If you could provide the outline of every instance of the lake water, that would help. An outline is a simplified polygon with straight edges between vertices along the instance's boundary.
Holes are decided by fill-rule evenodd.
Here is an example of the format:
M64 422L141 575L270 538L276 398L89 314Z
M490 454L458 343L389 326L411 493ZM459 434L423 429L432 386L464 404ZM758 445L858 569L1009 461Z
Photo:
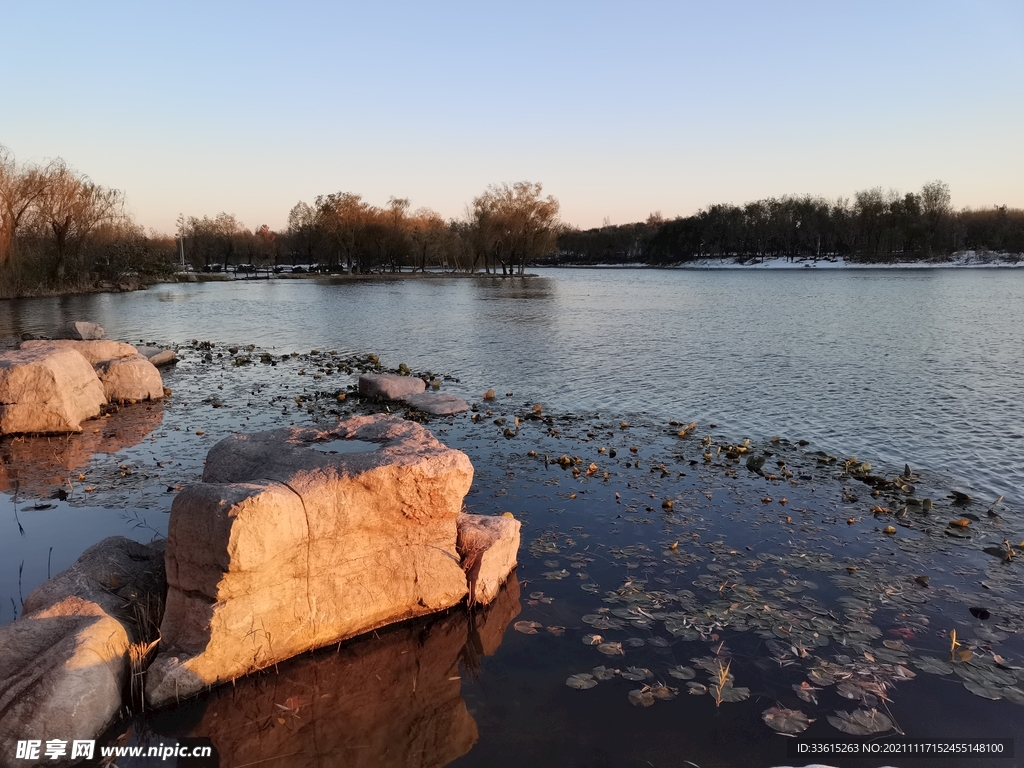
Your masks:
M59 322L83 318L100 322L112 338L159 340L176 343L195 338L300 351L316 347L379 354L385 363L448 373L460 379L450 390L473 395L492 387L557 409L645 415L656 420L711 421L735 437L782 435L810 440L816 448L899 468L905 464L947 474L955 484L983 498L1021 499L1024 470L1024 270L928 270L786 271L549 270L527 279L384 280L337 285L291 280L161 285L144 292L37 299L3 303L0 334L51 333Z
M226 435L294 424L330 427L342 416L386 407L334 395L353 381L340 371L342 354L377 353L386 366L448 374L442 390L467 396L484 414L432 420L438 439L469 454L476 471L466 508L481 514L511 513L524 524L517 573L495 604L471 614L461 608L310 653L115 729L134 745L197 739L216 745L221 766L504 765L761 767L805 764L766 723L775 706L804 713L809 738L841 739L842 713L876 711L913 738L1024 739L1024 546L1008 561L1001 554L1021 539L1024 271L695 272L640 270L545 270L531 279L384 280L342 284L284 280L156 286L145 292L18 301L0 305L0 334L50 334L67 319L97 320L113 338L182 344L180 364L163 372L170 399L125 407L72 437L0 440L0 625L15 620L28 593L98 540L118 533L144 542L165 533L173 492L199 479L207 451ZM869 461L889 477L911 464L918 495L873 490L817 451ZM1019 757L971 760L917 759L912 765L1017 768ZM747 470L734 447L749 436L753 452L771 457L763 476ZM715 703L708 686L716 669L734 675L734 698ZM827 760L844 768L905 764L881 755ZM226 347L250 345L252 364L238 365ZM578 474L546 459L579 455ZM964 505L945 496L954 487L982 501ZM373 446L321 443L321 451L366 450ZM1007 497L996 517L985 512L999 494ZM699 425L683 437L668 420ZM504 435L515 416L523 420L514 437ZM964 644L954 658L949 632ZM548 420L532 419L536 402Z

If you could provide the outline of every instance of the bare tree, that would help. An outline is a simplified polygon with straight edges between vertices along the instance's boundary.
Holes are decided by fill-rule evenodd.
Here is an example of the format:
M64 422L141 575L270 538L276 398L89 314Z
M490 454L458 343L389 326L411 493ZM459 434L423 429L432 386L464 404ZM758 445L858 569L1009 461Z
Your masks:
M23 220L46 190L47 178L36 167L18 168L13 155L5 148L0 145L0 267L12 257L16 237Z
M39 198L37 215L52 233L54 250L53 278L59 283L65 279L69 262L76 262L87 239L100 224L114 221L122 215L123 197L121 192L96 185L87 177L78 174L61 160L57 160L45 169L46 182Z

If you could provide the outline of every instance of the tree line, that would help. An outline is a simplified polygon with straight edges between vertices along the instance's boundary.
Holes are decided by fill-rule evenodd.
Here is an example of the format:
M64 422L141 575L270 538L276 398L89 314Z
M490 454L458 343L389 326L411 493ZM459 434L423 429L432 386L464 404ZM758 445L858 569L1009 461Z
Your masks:
M781 257L818 259L840 256L859 262L917 261L943 257L958 251L979 249L1024 254L1024 210L1001 207L978 210L953 210L949 186L939 180L924 185L920 192L903 194L878 187L854 193L854 197L832 200L808 195L761 199L741 205L713 204L691 216L666 221L655 213L645 222L585 230L567 229L558 237L558 253L547 262L567 264L621 263L672 264L707 258L754 259Z
M493 184L473 200L463 218L446 220L430 208L412 209L409 198L391 197L384 206L375 206L356 193L340 192L317 196L312 204L300 200L289 212L287 228L275 233L264 226L251 233L231 215L222 213L214 219L190 217L178 221L184 256L195 268L228 267L242 263L254 266L296 264L327 272L362 274L441 268L455 271L522 274L527 263L553 252L560 229L558 200L544 195L540 183Z
M125 214L123 193L101 186L58 159L45 165L20 165L8 149L0 146L0 296L15 296L58 288L72 290L105 280L117 280L150 269L163 270L173 246L172 239L148 235Z
M580 230L559 221L559 202L534 181L490 185L468 205L462 217L445 219L430 208L413 208L408 198L393 197L378 207L352 191L324 194L294 205L281 232L262 225L250 230L232 214L179 217L175 236L145 231L125 212L123 192L101 186L59 159L47 164L20 164L0 145L0 297L85 290L108 281L163 279L186 264L194 269L283 268L287 265L353 274L435 269L522 275L528 264L675 264L703 258L758 259L780 257L817 259L841 256L861 262L925 260L968 249L1024 253L1024 210L1002 207L953 210L949 187L941 181L926 183L919 192L903 193L878 187L833 200L809 195L773 197L737 205L715 203L690 216L667 220L657 213L642 222Z

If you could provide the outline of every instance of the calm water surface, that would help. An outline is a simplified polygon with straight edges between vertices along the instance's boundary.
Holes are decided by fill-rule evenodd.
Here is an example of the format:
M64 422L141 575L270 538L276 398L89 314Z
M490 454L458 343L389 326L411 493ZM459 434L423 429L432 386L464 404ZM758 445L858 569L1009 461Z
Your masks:
M1024 271L722 272L548 270L531 279L440 279L329 284L289 281L165 285L143 292L0 303L0 334L49 334L66 319L95 319L115 338L180 343L193 339L306 353L313 349L379 354L385 364L452 374L444 389L479 400L488 387L500 393L492 408L511 419L539 401L565 434L528 420L513 441L490 419L437 420L431 426L442 440L468 451L477 470L468 508L487 515L510 511L525 524L516 578L494 607L471 616L459 610L281 663L280 670L246 678L132 726L137 744L189 737L213 740L224 768L252 765L566 765L800 766L761 718L773 703L800 709L816 720L807 736L837 738L826 717L858 706L830 686L812 706L792 691L821 659L864 668L864 651L946 659L951 627L985 661L994 652L1023 667L1020 557L1006 565L983 548L1020 534L1024 311ZM28 592L107 534L147 540L164 532L173 491L198 477L208 448L232 431L337 419L330 412L291 407L297 397L346 385L345 376L314 380L318 356L307 354L271 365L232 366L228 354L206 364L192 347L164 379L175 395L165 403L130 406L76 437L4 440L0 485L0 625L15 619ZM698 436L681 441L667 420L696 421L724 439L809 438L812 450L859 456L891 471L908 462L922 475L922 490L959 486L983 498L1007 495L1004 518L989 518L978 504L971 540L945 536L941 523L965 511L938 494L932 516L911 512L895 536L884 536L861 484L834 482L835 471L792 443L776 446L800 480L798 487L732 469L722 457L706 465L693 460L704 450ZM889 689L888 713L912 737L1024 738L1019 705L970 693L955 674L922 673ZM651 611L655 600L700 622L714 610L722 625L696 637L670 631L666 622L599 629L608 639L627 643L623 656L606 657L581 639L598 627L584 618L616 606L639 591ZM724 650L750 699L718 708L667 671ZM626 695L636 684L620 677L583 692L566 687L566 678L602 664L643 667L684 694L648 708L631 706ZM826 605L831 641L798 661L770 644L810 618L819 603ZM542 459L568 451L599 463L611 479L579 478ZM769 621L760 632L724 621L733 600ZM905 764L880 758L831 762L847 768ZM971 766L1018 766L1020 758L970 762ZM537 621L537 635L513 630L516 620ZM869 621L878 630L872 644L857 636ZM74 491L70 502L53 499L57 487ZM975 605L992 611L986 621L970 613ZM660 507L661 498L675 498L675 513ZM918 760L926 768L956 762Z
M0 334L49 333L62 321L87 318L102 323L110 337L178 342L194 338L303 351L315 347L380 354L385 364L444 371L460 378L465 395L493 387L564 410L586 410L718 423L724 431L755 438L778 434L810 440L819 448L897 467L907 463L949 473L956 483L982 495L1019 500L1024 483L1024 374L1024 272L1009 270L933 270L828 272L790 271L763 273L737 271L545 270L532 279L389 281L328 285L305 280L162 285L143 292L5 302L0 320Z

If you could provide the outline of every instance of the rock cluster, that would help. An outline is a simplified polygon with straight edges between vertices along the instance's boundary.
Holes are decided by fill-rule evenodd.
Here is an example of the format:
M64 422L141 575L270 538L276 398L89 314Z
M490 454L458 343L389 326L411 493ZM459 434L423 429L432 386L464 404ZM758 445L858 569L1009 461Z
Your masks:
M463 399L449 393L429 393L425 391L426 383L418 377L389 374L361 374L358 385L361 394L368 396L404 402L417 410L434 415L451 415L469 410L469 404Z
M103 406L109 402L119 403L161 399L164 393L162 379L155 365L131 345L99 338L103 329L91 323L76 322L65 325L61 334L72 338L48 341L32 340L23 342L18 349L0 354L0 434L81 432L81 421L98 416Z

